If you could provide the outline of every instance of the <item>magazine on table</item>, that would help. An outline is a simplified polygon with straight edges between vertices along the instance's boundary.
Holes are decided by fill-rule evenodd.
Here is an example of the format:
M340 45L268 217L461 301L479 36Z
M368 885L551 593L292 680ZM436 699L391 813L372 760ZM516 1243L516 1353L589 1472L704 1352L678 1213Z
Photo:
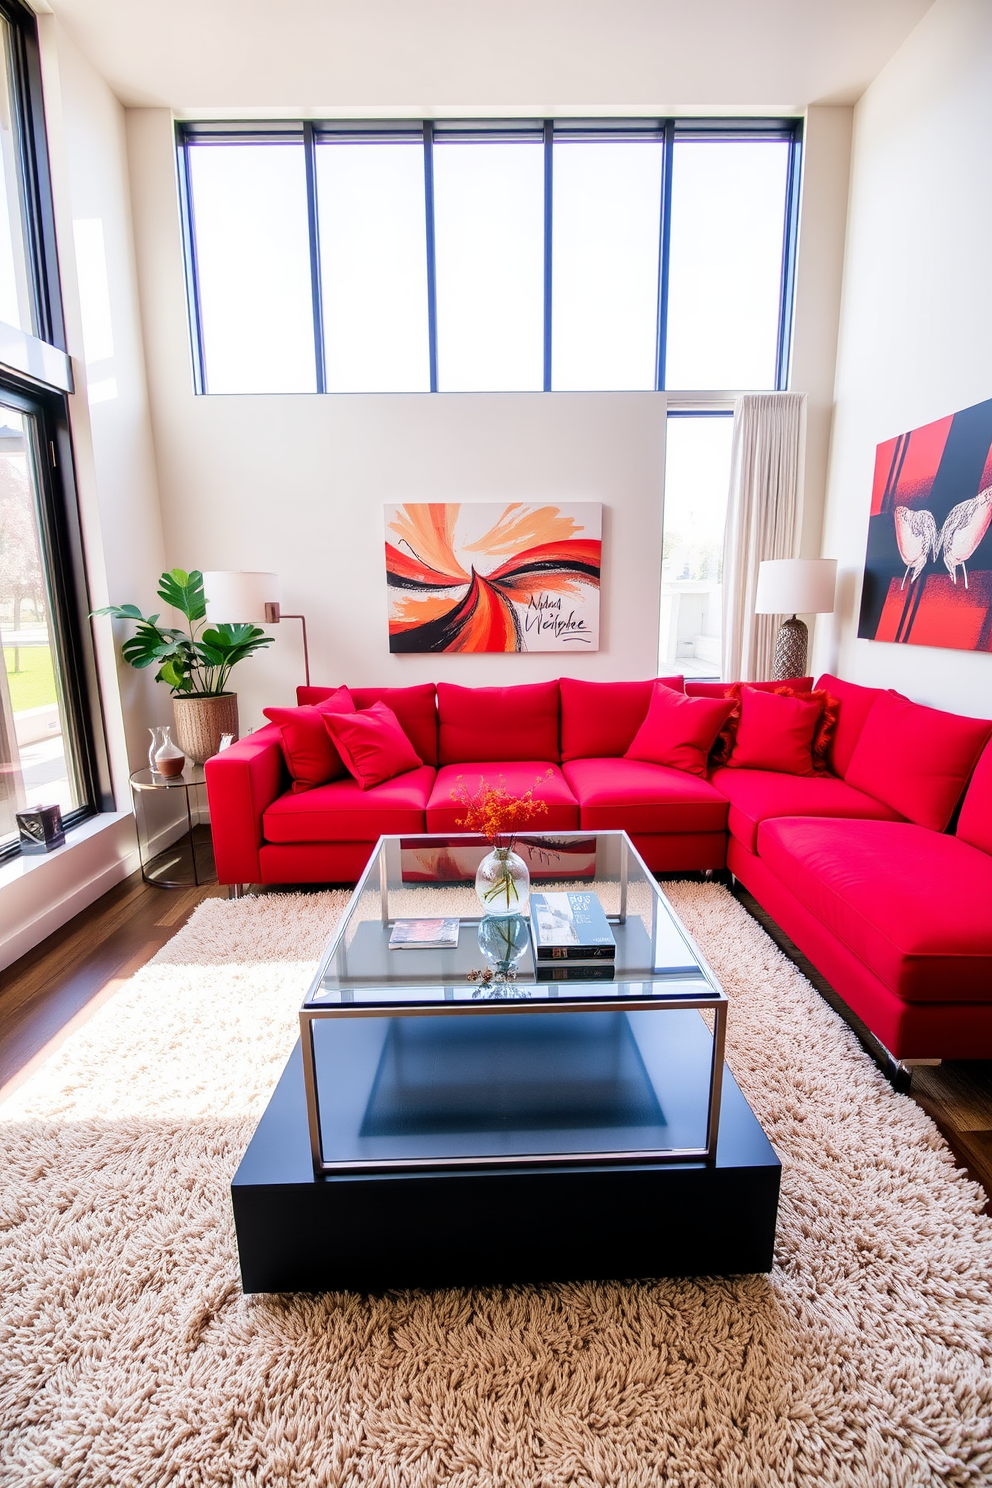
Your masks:
M531 894L530 901L532 935L537 962L555 961L590 960L614 961L616 952L615 939L598 898L594 893L567 891Z
M393 924L388 944L390 949L452 949L457 946L459 933L459 918L398 918Z

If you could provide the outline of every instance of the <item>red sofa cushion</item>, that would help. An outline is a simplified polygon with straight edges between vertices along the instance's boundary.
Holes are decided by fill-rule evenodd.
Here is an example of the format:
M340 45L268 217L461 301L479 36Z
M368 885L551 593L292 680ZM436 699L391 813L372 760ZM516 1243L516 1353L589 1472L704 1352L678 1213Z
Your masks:
M504 687L469 688L447 683L438 683L439 760L442 765L494 761L559 761L559 683L555 681Z
M263 715L280 728L281 743L287 767L293 779L293 792L301 792L343 776L348 772L341 755L324 725L323 718L326 713L353 713L355 705L347 688L341 687L315 705L304 705L294 708L264 708Z
M944 832L979 756L992 731L992 721L964 717L916 704L894 693L884 693L875 699L854 749L845 777L851 786L868 792L916 824Z
M564 762L562 770L580 808L579 825L584 829L615 829L634 834L716 832L726 830L727 799L704 779L656 764L631 759L599 758Z
M285 794L276 799L262 815L265 841L278 844L324 842L374 842L381 834L424 833L426 807L435 775L434 767L422 766L365 790L350 777L327 784L301 795Z
M728 821L729 831L750 851L755 852L759 823L770 818L799 816L902 820L898 812L831 775L800 776L767 771L738 770L723 766L712 773L711 782L730 802Z
M427 800L434 782L434 766L422 765L366 791L350 775L297 797L288 792L263 811L262 826L266 842L373 842L380 836L398 832L424 832Z
M647 714L625 754L625 758L662 765L704 778L707 774L707 758L719 731L735 707L733 699L692 698L670 688L659 681L654 686Z
M367 709L347 714L326 714L323 721L350 773L365 790L418 767L423 764L392 710L379 701Z
M416 752L426 764L434 765L438 764L437 743L437 709L435 685L431 682L403 688L379 687L349 688L357 710L367 709L377 702L382 702L394 712ZM298 703L315 703L335 690L323 687L297 687Z
M730 768L756 769L805 776L815 773L812 753L813 739L823 711L822 701L782 695L745 684L740 689L740 715L735 732L733 748L727 763Z
M764 822L758 832L759 857L805 906L894 993L907 1001L987 1001L992 980L992 859L959 839L914 824L871 821L815 821L787 818Z
M475 793L483 779L488 785L495 785L501 777L511 795L520 796L532 788L535 800L546 801L548 812L537 814L521 826L520 830L555 831L576 829L579 825L579 807L559 768L534 759L514 761L482 761L464 765L443 765L439 770L427 805L426 816L428 832L450 832L465 831L457 825L466 812L464 802L452 800L451 791L461 782L470 794Z
M956 831L957 837L987 853L992 855L992 742L983 751L976 767L962 805Z
M836 725L828 748L826 763L833 773L844 779L853 752L867 717L877 697L884 695L884 689L868 687L845 681L830 674L824 674L816 681L816 688L824 690L840 703Z
M629 682L589 682L563 677L560 681L561 705L561 759L623 756L646 717L655 681L651 678ZM679 693L685 689L682 675L656 679Z

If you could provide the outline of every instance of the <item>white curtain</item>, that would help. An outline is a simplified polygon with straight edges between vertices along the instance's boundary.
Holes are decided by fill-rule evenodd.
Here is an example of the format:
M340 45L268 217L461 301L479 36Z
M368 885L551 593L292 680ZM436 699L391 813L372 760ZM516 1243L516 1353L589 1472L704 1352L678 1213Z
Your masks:
M806 394L798 393L743 394L735 406L730 483L724 553L723 590L722 675L725 680L762 680L771 676L775 637L781 620L774 616L753 613L759 564L763 560L798 556L806 416Z

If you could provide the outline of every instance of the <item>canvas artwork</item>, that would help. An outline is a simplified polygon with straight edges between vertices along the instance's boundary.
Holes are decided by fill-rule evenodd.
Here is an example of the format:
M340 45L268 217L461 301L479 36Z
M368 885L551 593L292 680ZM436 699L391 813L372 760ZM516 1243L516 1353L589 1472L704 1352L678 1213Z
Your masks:
M880 641L989 652L992 648L992 398L891 440L877 447L859 629L859 637Z
M411 503L386 505L386 569L389 603L389 644L391 652L580 652L598 650L602 514L600 503Z

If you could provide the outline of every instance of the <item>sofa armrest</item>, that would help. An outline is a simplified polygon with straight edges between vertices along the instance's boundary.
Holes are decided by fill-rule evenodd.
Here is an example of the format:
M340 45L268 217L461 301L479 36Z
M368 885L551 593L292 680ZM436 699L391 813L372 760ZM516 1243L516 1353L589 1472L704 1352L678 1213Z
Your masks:
M268 725L206 761L205 773L215 860L219 882L228 884L257 883L261 881L259 850L263 840L263 812L290 784L281 744L281 733L276 725Z

